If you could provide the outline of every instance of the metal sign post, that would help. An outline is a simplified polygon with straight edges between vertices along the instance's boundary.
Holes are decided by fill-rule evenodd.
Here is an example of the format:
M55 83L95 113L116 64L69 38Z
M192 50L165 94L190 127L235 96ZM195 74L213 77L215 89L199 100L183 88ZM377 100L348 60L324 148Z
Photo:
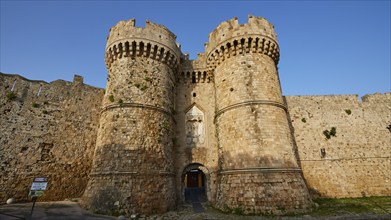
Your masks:
M34 196L33 198L32 196L33 203L30 215L30 219L32 216L35 205L36 201L38 197Z
M38 197L42 196L44 194L44 190L46 190L47 186L47 178L45 177L35 177L34 180L30 189L29 196L32 197L33 204L32 207L30 215L30 218L32 218L33 211Z

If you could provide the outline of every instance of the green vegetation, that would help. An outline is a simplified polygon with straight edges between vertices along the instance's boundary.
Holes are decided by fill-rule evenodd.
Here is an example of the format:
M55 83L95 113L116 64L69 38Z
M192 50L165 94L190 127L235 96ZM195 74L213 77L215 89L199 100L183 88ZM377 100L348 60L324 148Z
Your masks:
M109 101L114 102L114 96L112 95L109 96Z
M335 137L336 135L336 127L332 127L329 132L329 130L324 130L323 133L326 137L328 139L332 138L330 137L333 136Z
M388 219L386 218L391 212L391 196L386 196L382 197L371 197L349 198L342 198L338 199L334 198L319 198L314 200L316 207L314 206L312 211L307 213L294 213L286 212L285 207L278 206L276 209L282 212L284 216L294 217L294 219L300 219L305 216L312 217L309 219L315 219L319 218L323 219L334 218L338 216L344 217L340 219L350 219L360 217L360 219L365 219L361 216L369 215L373 215L372 219ZM222 211L212 206L206 206L207 212L219 214L220 213L224 213L226 219L231 219L230 216L239 215L244 219L250 219L251 214L245 214L243 210L240 207L236 208L231 208L225 205ZM262 216L270 216L273 220L275 216L271 217L272 213L267 212L262 214ZM238 219L240 218L234 217L232 219Z
M42 113L44 114L48 114L48 111L47 110L43 110Z
M123 100L121 99L119 99L118 102L120 105L123 104Z
M175 145L177 142L177 138L175 137L173 137L172 140L173 145Z
M339 215L356 213L357 214L363 213L386 214L391 212L391 197L363 197L359 198L343 198L339 199L331 198L320 198L315 200L319 207L309 214L312 216L328 216L337 214Z
M347 109L345 110L346 114L350 115L352 113L350 109Z
M241 207L231 208L226 205L225 204L223 210L219 210L217 209L216 211L225 213L226 214L244 215L247 215L244 212L244 211Z
M145 91L148 87L146 85L141 85L143 86L139 89L142 91Z
M162 126L163 128L168 130L170 126L168 122L166 121L165 120L162 124Z
M238 207L234 209L233 208L233 213L237 215L243 215L244 213L243 209L239 207Z
M303 118L300 120L304 123L306 123L306 119L304 118Z
M6 95L7 101L12 101L16 99L17 97L15 93L11 91L12 92L8 92Z
M33 101L32 107L34 108L38 108L39 106L39 104L34 102Z
M336 135L336 128L334 127L332 127L330 131L330 135L335 137Z
M148 87L146 85L137 83L133 85L142 91L146 90Z
M176 110L174 108L170 107L170 108L172 115L176 115Z
M116 209L112 209L106 212L100 210L96 210L95 212L96 214L105 215L109 215L118 217L118 216L122 215L126 215L126 213L122 210Z
M323 133L326 137L328 139L332 138L331 137L328 130L324 130Z

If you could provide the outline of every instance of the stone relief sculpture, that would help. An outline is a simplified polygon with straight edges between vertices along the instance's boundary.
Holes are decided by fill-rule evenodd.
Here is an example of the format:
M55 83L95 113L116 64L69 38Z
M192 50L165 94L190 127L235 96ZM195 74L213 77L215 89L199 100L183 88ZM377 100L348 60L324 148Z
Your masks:
M204 113L199 109L195 106L193 106L186 114L186 143L187 147L196 147L204 143L205 139L204 118Z

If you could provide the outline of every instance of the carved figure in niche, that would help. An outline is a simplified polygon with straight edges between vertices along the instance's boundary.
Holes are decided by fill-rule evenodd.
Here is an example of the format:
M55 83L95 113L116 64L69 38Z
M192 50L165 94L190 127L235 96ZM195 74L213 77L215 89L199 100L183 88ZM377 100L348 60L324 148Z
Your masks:
M189 147L195 147L199 145L204 143L205 138L204 119L204 113L199 109L195 106L193 106L186 114L185 121L186 119L186 145Z

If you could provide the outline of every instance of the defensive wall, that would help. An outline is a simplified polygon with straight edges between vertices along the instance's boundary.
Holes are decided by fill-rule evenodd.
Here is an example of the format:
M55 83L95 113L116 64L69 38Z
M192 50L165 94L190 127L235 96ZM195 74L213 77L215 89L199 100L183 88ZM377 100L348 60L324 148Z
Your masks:
M59 80L48 83L41 81L29 80L18 75L1 73L0 78L1 99L0 136L0 173L0 198L3 203L8 198L13 197L20 201L25 201L33 178L41 175L49 177L49 186L42 200L60 200L66 198L80 197L85 189L92 163L92 158L96 140L100 105L105 90L81 84ZM301 96L285 96L288 108L300 165L303 171L304 178L313 196L332 197L390 196L391 133L387 128L391 123L391 93L364 95L361 101L357 95ZM207 125L207 144L194 148L177 147L175 152L176 158L177 188L183 187L181 175L187 164L202 163L212 175L210 187L215 194L215 187L217 164L216 158L217 150L214 134L212 107L205 118ZM193 101L188 100L178 101L176 118L183 123L187 108L195 102L203 111L209 106L213 83L205 81L200 77L196 84L191 82L193 71L185 72L177 92L184 97L192 96ZM176 133L177 139L175 145L186 146L184 131L179 129ZM328 139L323 132L332 128L336 127L336 134ZM16 80L13 92L17 95L14 100L8 100L7 95ZM40 86L42 92L37 96ZM33 102L39 105L33 108ZM212 201L214 196L210 195Z
M176 36L163 26L147 21L145 28L135 27L135 19L127 21L121 21L111 29L106 46L106 65L108 72L108 80L100 117L100 125L89 183L82 199L83 206L105 212L118 208L123 213L163 213L173 209L176 203L174 163L175 159L173 146L175 123L173 113L175 109L175 91L180 54L180 49L175 40Z
M41 81L29 80L18 75L0 73L0 197L1 203L12 197L19 201L25 201L29 199L28 194L34 177L44 176L49 178L49 188L40 200L61 200L67 198L76 198L81 196L85 189L91 167L97 134L99 112L104 90L83 84L83 78L76 75L73 82L58 80L48 83Z
M209 201L214 202L216 197L217 183L218 159L218 152L216 136L216 129L214 121L215 101L215 92L213 78L209 73L206 65L204 53L199 53L197 60L189 60L187 55L183 56L181 72L179 74L176 93L176 112L175 116L176 124L176 134L175 138L176 142L174 147L176 156L175 171L177 174L176 181L178 201L184 201L185 197L184 193L185 189L184 177L189 170L194 169L200 169L205 175L206 194Z
M145 28L136 27L134 19L120 22L110 30L105 53L106 66L109 72L106 90L84 85L80 76L75 76L73 83L59 80L50 83L30 80L11 74L0 74L0 201L13 197L20 201L26 199L33 177L46 175L49 179L49 187L42 200L58 200L83 196L83 206L101 210L121 209L133 213L166 212L185 200L186 176L191 170L202 171L207 199L220 209L242 209L246 213L261 213L278 214L308 210L311 204L307 188L313 197L350 197L391 195L391 130L391 93L366 95L360 101L357 95L301 96L283 96L277 69L279 49L272 24L260 17L250 16L247 24L239 24L237 18L222 23L210 34L203 53L199 53L196 60L189 60L181 51L175 35L163 26L147 21Z
M351 197L391 195L391 93L379 94L364 95L361 101L357 95L302 96L287 96L286 99L293 128L294 136L303 173L311 192L316 196L329 197ZM331 131L334 126L336 135L326 133Z
M98 125L99 107L105 90L86 85L59 80L49 83L43 81L29 80L18 75L1 73L0 78L1 99L0 126L0 169L1 173L0 184L0 198L2 202L11 197L21 201L28 199L28 191L34 176L49 176L49 188L42 200L60 200L66 198L80 197L85 189L91 167L93 153L95 146ZM302 96L285 96L300 163L308 187L314 196L342 198L342 197L378 196L391 195L391 154L391 133L387 128L391 123L391 93L365 95L361 99L356 95ZM192 84L192 73L185 72L179 87L183 92L177 107L177 120L183 122L177 126L184 128L185 109L195 103L206 113L207 135L205 145L194 148L178 147L176 151L176 172L181 175L187 164L202 163L212 175L210 188L215 188L217 164L216 156L217 152L212 110L210 98L213 84L200 76L200 80ZM185 129L178 129L176 145L185 146L186 142L184 133ZM332 128L336 127L336 135L327 139L323 132ZM8 100L7 95L16 80L14 91L16 95L15 100ZM176 181L179 186L183 183L179 175ZM191 96L193 101L184 98ZM40 86L42 92L37 96ZM215 197L210 195L211 200Z
M246 213L257 213L277 214L305 212L311 209L312 202L307 188L301 174L293 149L286 111L286 106L284 105L277 68L279 57L279 50L276 37L274 33L274 26L262 17L249 16L247 24L239 24L237 17L222 23L209 35L209 42L206 46L207 65L214 76L216 108L215 113L215 122L219 154L218 155L219 169L216 207L226 211L239 209Z

